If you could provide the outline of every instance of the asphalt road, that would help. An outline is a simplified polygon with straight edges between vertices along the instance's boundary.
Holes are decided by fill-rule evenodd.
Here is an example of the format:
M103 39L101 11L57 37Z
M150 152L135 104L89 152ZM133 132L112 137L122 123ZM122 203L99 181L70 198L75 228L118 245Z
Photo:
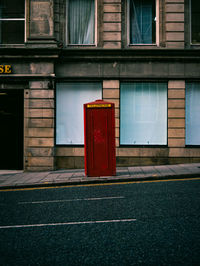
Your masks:
M189 265L200 265L200 180L187 180L185 181L153 182L113 185L90 186L16 191L0 192L0 265L43 265L97 265Z

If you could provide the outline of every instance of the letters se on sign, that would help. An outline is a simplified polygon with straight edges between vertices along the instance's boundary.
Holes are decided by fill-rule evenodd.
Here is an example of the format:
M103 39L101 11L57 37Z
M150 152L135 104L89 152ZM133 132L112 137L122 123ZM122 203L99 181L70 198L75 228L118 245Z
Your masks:
M0 65L0 74L8 74L12 73L12 66L10 65Z

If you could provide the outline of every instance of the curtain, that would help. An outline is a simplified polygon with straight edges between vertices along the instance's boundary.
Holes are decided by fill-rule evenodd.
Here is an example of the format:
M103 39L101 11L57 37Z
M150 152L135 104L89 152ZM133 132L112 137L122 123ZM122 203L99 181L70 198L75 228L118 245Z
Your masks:
M95 19L95 0L69 0L68 3L68 40L69 44L93 44L94 42Z
M141 83L137 82L135 83L121 83L120 98L120 144L129 145L167 145L167 85L164 83Z
M196 82L192 83L187 83L186 86L186 145L200 145L200 83Z
M102 90L101 83L61 83L57 85L56 92L56 144L80 145L84 145L84 131L83 110L83 104L100 99L102 99Z
M155 14L155 0L130 0L130 43L133 44L150 44L154 42L155 42L155 31L154 26L155 28L155 22L153 22L153 21Z

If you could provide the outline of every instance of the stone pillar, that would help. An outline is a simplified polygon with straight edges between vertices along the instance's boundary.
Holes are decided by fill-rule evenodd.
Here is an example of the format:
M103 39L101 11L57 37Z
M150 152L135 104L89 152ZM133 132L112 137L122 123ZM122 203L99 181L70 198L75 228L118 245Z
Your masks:
M105 48L116 49L121 48L121 0L104 0L103 13L104 11L103 20L103 47Z
M180 81L176 80L172 81L172 80L168 82L168 145L171 151L175 148L185 147L185 81L181 80Z
M184 35L184 0L165 0L166 6L165 4L166 16L166 47L169 48L184 48L185 45L184 40L185 42Z
M109 101L115 104L115 133L116 143L116 147L119 147L119 89L120 83L119 85L119 80L104 80L103 83L103 100L108 101Z
M29 81L29 89L26 89L24 97L25 105L25 131L24 129L25 134L24 157L25 157L24 168L25 170L34 171L45 171L54 169L54 98L53 81L45 79L43 80Z

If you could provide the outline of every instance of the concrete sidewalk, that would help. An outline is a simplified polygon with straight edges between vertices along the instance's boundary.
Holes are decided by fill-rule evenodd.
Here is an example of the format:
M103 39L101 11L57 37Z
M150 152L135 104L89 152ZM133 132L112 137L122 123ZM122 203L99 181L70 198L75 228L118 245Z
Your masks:
M84 169L76 170L61 170L45 172L30 172L16 171L0 170L0 189L16 188L35 187L41 186L64 185L74 185L83 184L98 183L115 182L132 181L153 180L166 179L179 178L183 178L200 177L200 163L195 163L191 164L165 165L155 166L151 166L123 167L117 168L117 176L99 177L85 177Z

